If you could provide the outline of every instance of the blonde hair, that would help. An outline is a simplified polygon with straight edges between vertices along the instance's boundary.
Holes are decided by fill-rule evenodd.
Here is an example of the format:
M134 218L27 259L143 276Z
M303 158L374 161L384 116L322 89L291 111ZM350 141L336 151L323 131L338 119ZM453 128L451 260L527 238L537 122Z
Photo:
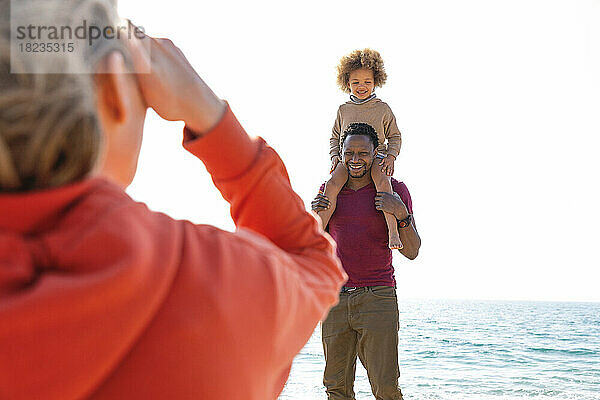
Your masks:
M37 63L56 63L65 73L45 73L42 65L31 65L33 58L21 57L13 51L11 65L10 26L10 11L27 21L27 17L45 13L52 16L57 25L73 25L77 18L84 18L91 23L101 26L113 26L118 21L115 0L21 0L12 3L13 8L18 3L18 10L10 10L10 0L0 0L0 192L37 190L67 184L83 178L90 173L97 161L101 146L101 135L96 108L94 92L94 67L102 58L115 49L123 50L118 40L99 40L92 46L83 46L68 57L64 53L44 54L44 58L35 59Z
M373 72L374 80L374 87L382 87L387 78L382 57L378 51L368 48L360 50L356 50L349 54L341 58L337 68L337 83L339 88L346 93L350 93L349 84L349 77L351 72L360 69L369 69Z

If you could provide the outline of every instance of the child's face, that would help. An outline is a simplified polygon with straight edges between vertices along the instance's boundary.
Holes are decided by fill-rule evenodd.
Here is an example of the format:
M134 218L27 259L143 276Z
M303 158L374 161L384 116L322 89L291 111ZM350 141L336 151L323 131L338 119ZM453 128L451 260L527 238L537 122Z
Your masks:
M360 99L365 99L369 97L372 93L374 89L374 80L373 71L369 69L358 69L350 72L349 77L349 87L353 95Z

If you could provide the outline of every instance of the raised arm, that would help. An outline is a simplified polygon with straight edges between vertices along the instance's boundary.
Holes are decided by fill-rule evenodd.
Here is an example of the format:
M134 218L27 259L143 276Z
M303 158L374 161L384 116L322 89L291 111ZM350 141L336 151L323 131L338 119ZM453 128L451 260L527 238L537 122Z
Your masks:
M185 147L201 159L213 177L214 183L231 205L231 214L239 230L234 234L199 226L188 230L188 235L197 243L216 252L209 263L217 275L206 279L206 284L218 289L223 299L206 299L207 303L217 301L225 312L203 310L208 319L221 321L222 325L211 324L205 328L209 336L219 337L224 343L218 349L218 355L241 370L255 363L269 366L265 369L253 368L252 379L270 380L280 378L274 383L278 391L282 388L292 359L308 340L318 322L336 301L339 288L346 278L335 255L332 242L324 236L315 218L306 212L302 200L293 192L283 164L275 152L261 139L250 139L228 109L220 123L204 138L186 142ZM232 347L227 343L245 343L242 347ZM231 152L221 152L222 149L236 149ZM189 243L191 249L195 243Z

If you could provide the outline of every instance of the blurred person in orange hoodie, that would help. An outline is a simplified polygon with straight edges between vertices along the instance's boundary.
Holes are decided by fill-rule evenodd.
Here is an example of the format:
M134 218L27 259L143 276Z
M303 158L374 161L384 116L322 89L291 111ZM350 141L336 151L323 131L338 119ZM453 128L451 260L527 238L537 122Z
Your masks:
M259 138L249 138L226 103L218 98L196 73L179 49L166 39L143 38L129 40L99 39L89 46L31 58L36 54L10 55L9 0L0 0L0 399L275 399L282 390L294 357L333 304L346 277L334 252L334 246L291 188L285 167L275 151ZM130 199L124 191L135 175L146 109L151 106L163 119L185 121L183 146L202 161L230 207L237 229L233 234L210 226L174 220ZM114 2L107 0L21 0L13 3L13 17L52 15L71 25L84 18L88 26L110 26L119 22ZM49 73L59 67L62 73Z

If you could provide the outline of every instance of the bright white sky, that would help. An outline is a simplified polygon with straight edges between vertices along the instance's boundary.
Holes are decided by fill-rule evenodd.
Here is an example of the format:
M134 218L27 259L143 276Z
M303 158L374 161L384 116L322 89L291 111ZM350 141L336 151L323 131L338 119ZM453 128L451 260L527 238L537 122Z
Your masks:
M329 171L328 140L337 108L347 97L335 87L336 66L340 57L357 48L371 47L383 54L389 78L377 95L392 107L403 135L403 147L394 176L407 184L413 197L415 217L423 243L418 259L410 262L397 253L394 262L401 297L583 301L600 301L600 243L600 191L598 184L600 141L600 0L439 0L370 2L360 1L193 1L173 0L166 2L120 0L120 12L153 35L171 38L184 52L200 74L220 97L227 99L249 134L263 136L279 153L286 164L294 187L308 205ZM138 173L128 192L136 199L172 216L233 230L228 208L211 182L202 164L180 147L182 124L165 122L149 112Z

